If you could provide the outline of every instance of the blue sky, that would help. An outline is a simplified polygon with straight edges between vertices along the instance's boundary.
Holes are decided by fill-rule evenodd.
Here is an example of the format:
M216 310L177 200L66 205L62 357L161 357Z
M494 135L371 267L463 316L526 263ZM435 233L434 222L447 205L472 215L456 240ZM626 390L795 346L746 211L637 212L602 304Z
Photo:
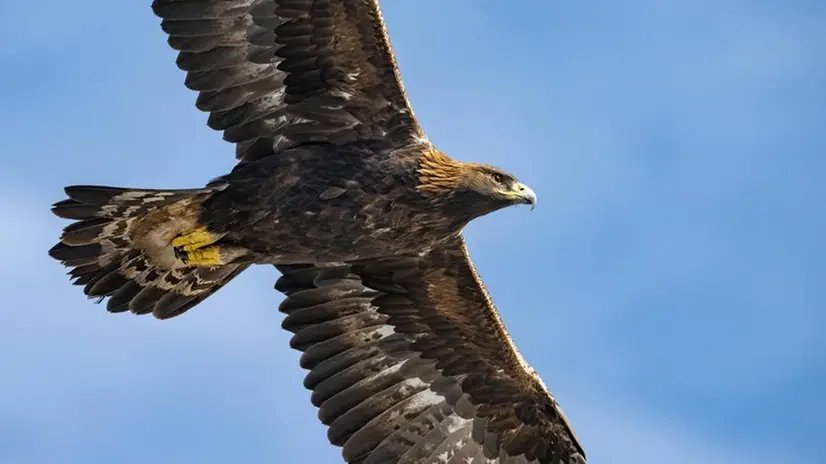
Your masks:
M471 252L516 342L562 404L593 463L816 463L826 451L826 264L826 104L826 6L822 2L786 0L518 2L416 0L383 2L385 14L413 107L433 143L456 158L498 164L514 172L540 195L538 209L514 208L481 219L467 229ZM62 196L61 186L77 183L176 188L199 186L233 166L233 148L205 126L206 116L199 113L147 2L47 1L0 4L0 97L0 216L0 293L5 301L0 316L0 463L176 462L339 462L301 384L303 373L280 325L274 268L253 269L183 317L167 321L107 313L69 285L63 269L45 255L65 223L51 216L47 207Z

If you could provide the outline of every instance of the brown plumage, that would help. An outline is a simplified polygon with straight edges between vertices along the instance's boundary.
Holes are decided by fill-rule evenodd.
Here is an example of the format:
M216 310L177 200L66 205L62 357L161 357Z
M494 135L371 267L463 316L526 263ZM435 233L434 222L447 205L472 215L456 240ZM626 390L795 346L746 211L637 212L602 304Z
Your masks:
M199 92L195 106L210 113L208 124L236 146L237 167L198 190L141 190L91 186L67 187L67 199L53 205L54 214L73 220L49 254L71 268L70 275L88 296L106 300L109 311L174 317L190 309L252 264L274 264L283 274L276 287L288 296L281 305L285 329L293 331L292 347L304 351L300 365L310 370L305 380L332 444L340 445L346 462L466 462L473 458L512 463L583 463L585 456L560 408L538 377L517 352L467 254L460 231L475 218L514 204L536 204L535 194L508 173L492 166L455 161L435 148L425 137L408 103L377 4L374 0L155 0L153 7L186 75L186 86Z

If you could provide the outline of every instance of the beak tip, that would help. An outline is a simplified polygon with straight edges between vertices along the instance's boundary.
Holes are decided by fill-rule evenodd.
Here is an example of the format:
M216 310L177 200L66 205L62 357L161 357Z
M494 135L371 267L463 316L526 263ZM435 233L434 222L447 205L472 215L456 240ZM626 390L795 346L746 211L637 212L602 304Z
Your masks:
M532 211L534 210L537 204L537 197L534 191L528 187L523 185L522 187L523 189L522 195L525 201L525 203L530 204L531 210Z

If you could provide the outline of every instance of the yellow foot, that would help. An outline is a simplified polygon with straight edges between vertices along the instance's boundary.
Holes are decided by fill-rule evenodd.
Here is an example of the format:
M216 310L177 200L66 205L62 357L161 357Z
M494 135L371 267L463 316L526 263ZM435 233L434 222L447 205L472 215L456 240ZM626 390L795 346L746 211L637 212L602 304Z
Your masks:
M173 239L171 243L177 253L181 251L190 252L200 248L206 247L218 241L224 234L217 234L209 231L204 227L199 228L178 236Z
M220 247L215 245L208 246L188 251L183 247L179 248L175 248L176 257L184 264L192 266L215 266L224 264L228 264L222 259Z

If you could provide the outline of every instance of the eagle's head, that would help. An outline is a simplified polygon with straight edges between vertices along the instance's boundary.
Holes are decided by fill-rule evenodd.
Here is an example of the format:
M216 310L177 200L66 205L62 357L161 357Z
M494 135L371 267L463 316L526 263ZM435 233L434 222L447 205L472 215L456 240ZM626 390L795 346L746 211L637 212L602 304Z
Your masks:
M423 154L419 161L417 189L451 209L451 212L465 216L467 220L516 204L529 204L532 210L536 205L537 199L533 190L521 183L511 174L499 168L488 165L455 161L434 148Z

